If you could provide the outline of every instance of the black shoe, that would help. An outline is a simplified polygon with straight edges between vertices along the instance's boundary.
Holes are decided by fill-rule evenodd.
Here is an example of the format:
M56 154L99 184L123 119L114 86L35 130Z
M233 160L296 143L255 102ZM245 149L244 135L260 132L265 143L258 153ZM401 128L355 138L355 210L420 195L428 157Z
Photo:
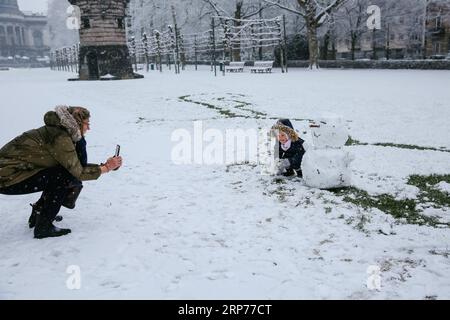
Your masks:
M29 204L32 208L32 212L29 218L28 223L30 229L34 228L36 224L36 216L38 213L39 215L42 210L42 208L37 203L33 204ZM54 221L57 222L61 222L63 219L63 217L58 215L58 216L55 217Z
M55 227L49 219L39 214L40 215L36 215L36 225L34 231L34 238L39 239L41 239L51 237L58 237L66 235L72 232L71 231L70 229L62 229Z

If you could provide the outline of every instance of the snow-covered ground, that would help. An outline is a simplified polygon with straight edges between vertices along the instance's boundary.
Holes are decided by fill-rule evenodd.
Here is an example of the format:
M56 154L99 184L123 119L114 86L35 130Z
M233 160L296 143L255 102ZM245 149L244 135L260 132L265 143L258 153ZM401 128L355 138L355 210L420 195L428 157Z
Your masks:
M172 160L172 133L178 129L194 130L194 121L203 120L203 127L222 130L270 127L277 117L290 117L301 133L306 127L308 119L315 119L325 112L337 113L345 118L353 139L369 144L348 147L355 156L352 171L353 185L374 195L387 193L399 198L415 198L418 188L405 184L409 175L416 174L450 174L450 136L448 122L450 115L450 71L322 70L316 73L293 69L287 74L231 74L214 78L207 68L197 72L189 70L177 76L170 72L146 74L146 79L129 81L75 82L65 81L74 74L44 70L12 70L0 73L0 146L22 132L42 125L42 115L58 104L87 106L92 111L91 130L87 138L90 162L102 162L114 152L116 143L121 144L125 165L121 170L86 184L75 211L61 210L65 220L58 225L72 228L73 233L62 238L35 240L26 224L30 211L28 204L35 201L40 195L9 197L0 195L0 299L38 298L75 299L87 298L140 299L330 299L334 298L355 299L450 299L450 229L405 224L378 210L366 211L329 192L308 188L298 179L282 179L260 174L260 167L238 163L231 165L175 164ZM81 290L68 290L66 283L68 277L67 268L74 265L81 269ZM371 145L375 143L406 144L445 150L423 150ZM378 275L382 278L380 290L368 290L367 280ZM448 207L434 212L444 221L450 221ZM444 182L436 188L449 188ZM381 270L370 275L367 270Z

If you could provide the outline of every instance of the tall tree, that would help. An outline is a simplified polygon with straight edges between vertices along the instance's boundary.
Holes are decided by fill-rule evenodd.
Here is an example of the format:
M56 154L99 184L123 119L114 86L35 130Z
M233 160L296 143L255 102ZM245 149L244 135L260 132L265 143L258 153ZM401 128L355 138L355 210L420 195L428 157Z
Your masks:
M176 12L179 26L183 31L185 33L193 33L203 31L209 27L202 17L205 15L204 3L200 0L178 0L174 1L164 0L131 0L129 7L131 19L132 32L134 33L138 38L143 31L150 35L156 29L160 31L166 30L168 25L172 23L172 15L171 6L174 5Z
M319 58L318 29L324 24L331 13L337 9L348 0L279 0L275 2L272 0L264 0L268 3L300 16L304 19L306 24L310 58L309 69L315 69L319 67L318 62ZM294 6L290 5L294 1Z
M200 0L211 7L213 15L220 17L220 22L225 29L225 18L233 18L232 23L235 30L242 26L242 21L260 15L262 11L273 5L263 2L265 1L251 0L236 0L232 1L228 0ZM239 38L234 43L232 56L234 61L241 61L241 56L240 43Z
M366 23L368 14L367 13L367 7L371 4L370 0L348 0L347 3L340 8L335 15L339 31L345 38L350 40L350 45L351 59L355 61L356 55L356 51L361 39L362 35L367 31L367 25Z

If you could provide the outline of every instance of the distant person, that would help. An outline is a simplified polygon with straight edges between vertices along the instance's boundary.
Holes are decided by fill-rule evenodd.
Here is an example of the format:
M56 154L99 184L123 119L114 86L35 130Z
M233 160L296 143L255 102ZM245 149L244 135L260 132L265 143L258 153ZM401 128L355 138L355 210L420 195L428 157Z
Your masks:
M33 210L29 220L30 227L34 227L34 237L40 239L50 237L58 237L70 233L71 229L62 229L55 227L53 223L63 205L73 208L82 186L81 181L96 180L101 175L122 167L122 160L121 156L109 158L104 165L87 164L86 142L84 136L90 128L90 113L86 108L78 107L57 106L55 111L47 112L44 117L45 126L24 133L10 142L0 149L0 194L9 195L19 195L43 192L37 203L33 205Z
M289 119L280 119L272 128L276 133L278 144L278 152L279 162L277 175L296 176L302 177L302 173L301 166L303 157L305 153L305 150L303 146L304 140L301 139Z

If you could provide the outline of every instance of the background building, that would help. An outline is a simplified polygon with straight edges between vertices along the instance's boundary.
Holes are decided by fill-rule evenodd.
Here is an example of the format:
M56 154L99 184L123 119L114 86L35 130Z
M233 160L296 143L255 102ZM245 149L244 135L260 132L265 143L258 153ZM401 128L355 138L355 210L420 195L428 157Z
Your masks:
M0 0L0 57L3 65L8 63L16 65L22 63L26 64L32 61L42 61L50 55L49 38L47 24L47 17L42 14L24 12L20 11L16 0Z
M353 50L355 59L419 59L424 56L425 26L424 20L426 15L427 1L423 0L400 0L396 1L384 0L350 0L337 14L337 50L339 58L352 58L352 52ZM368 18L367 9L369 5L376 5L380 7L381 11L381 28L377 30L369 30L367 23Z
M428 6L427 13L428 18L427 19L426 48L427 57L442 57L450 55L450 1L446 0L446 1L441 0L439 1L431 1Z

